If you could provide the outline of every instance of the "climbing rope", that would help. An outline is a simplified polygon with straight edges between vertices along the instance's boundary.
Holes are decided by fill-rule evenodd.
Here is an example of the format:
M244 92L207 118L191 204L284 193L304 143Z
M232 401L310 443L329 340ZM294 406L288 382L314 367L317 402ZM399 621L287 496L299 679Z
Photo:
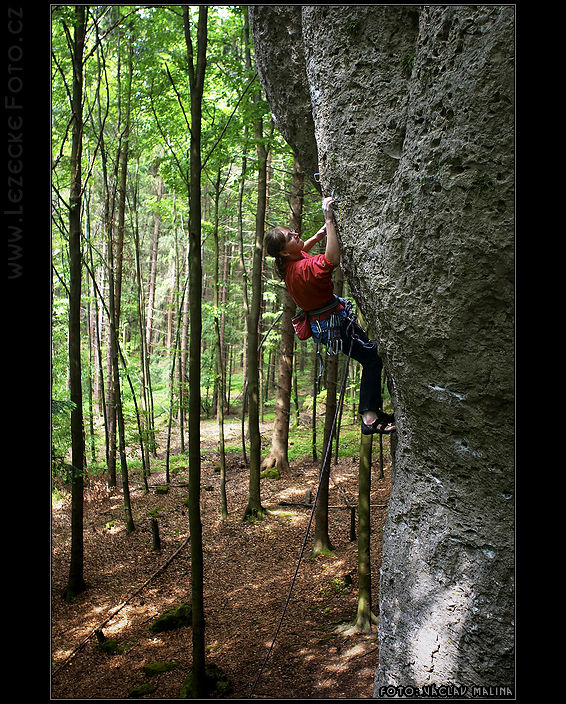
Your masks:
M281 628L291 597L294 586L303 557L314 516L324 473L327 466L328 455L331 447L338 414L343 402L345 387L354 338L354 334L352 333L349 350L343 376L340 393L339 402L336 409L328 438L324 457L319 478L317 490L312 506L311 513L293 577L285 604L270 646L250 692L250 698L253 696L255 689L270 656ZM350 326L353 322L353 317L350 321Z

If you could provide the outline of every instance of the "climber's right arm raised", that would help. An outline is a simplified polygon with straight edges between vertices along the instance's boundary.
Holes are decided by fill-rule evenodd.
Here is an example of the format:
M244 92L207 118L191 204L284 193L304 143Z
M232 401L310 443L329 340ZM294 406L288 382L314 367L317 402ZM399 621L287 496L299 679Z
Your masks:
M336 224L334 214L331 207L334 202L333 198L327 197L322 202L322 208L325 219L325 226L327 239L326 244L325 256L330 262L336 266L338 266L340 262L340 251L336 228Z

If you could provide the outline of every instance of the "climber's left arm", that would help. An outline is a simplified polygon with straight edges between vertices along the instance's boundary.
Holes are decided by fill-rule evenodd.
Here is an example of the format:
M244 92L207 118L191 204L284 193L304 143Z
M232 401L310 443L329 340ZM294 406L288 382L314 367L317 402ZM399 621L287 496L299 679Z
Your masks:
M326 235L326 224L316 232L317 233L307 240L304 243L303 251L308 252L314 245L322 240Z

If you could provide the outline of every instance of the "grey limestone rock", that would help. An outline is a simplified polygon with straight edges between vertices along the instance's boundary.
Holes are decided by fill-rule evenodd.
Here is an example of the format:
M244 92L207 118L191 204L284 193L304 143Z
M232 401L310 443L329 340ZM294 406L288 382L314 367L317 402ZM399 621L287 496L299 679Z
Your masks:
M391 697L396 686L460 686L512 687L514 683L514 118L514 6L309 5L305 6L249 6L259 74L277 125L309 173L320 172L322 194L335 196L343 267L359 308L373 327L392 386L397 428L392 493L385 526L379 596L379 663L375 677L374 697Z

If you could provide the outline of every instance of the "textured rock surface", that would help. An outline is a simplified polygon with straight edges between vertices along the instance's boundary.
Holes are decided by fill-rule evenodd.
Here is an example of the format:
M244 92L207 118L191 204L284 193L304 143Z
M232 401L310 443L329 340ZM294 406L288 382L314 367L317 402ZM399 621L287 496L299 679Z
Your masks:
M379 597L379 664L376 671L374 696L390 696L384 685L458 685L509 686L514 683L513 571L514 555L514 6L310 6L249 6L259 74L277 124L306 167L320 172L323 193L339 199L339 229L343 254L342 266L358 305L373 326L392 385L398 429L393 487L385 530Z
M314 181L314 175L318 170L318 160L311 106L310 93L305 69L301 22L301 6L296 5L250 6L250 21L254 37L256 63L258 67L280 67L283 72L270 70L262 71L261 82L275 122L281 134L294 150L309 178L320 188L318 181Z

